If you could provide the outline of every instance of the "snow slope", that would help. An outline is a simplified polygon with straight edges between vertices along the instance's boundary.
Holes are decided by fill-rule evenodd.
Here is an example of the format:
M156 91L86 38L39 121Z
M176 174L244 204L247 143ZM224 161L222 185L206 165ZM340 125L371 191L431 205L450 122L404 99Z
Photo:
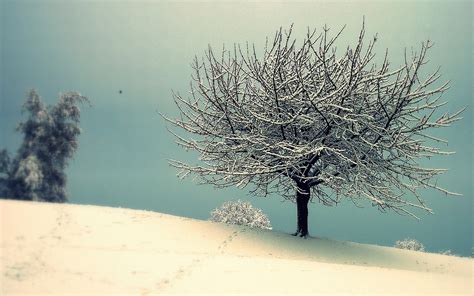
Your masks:
M296 238L287 234L202 221L145 211L106 207L0 200L1 233L0 276L0 295L35 294L62 294L84 293L100 295L109 294L134 294L142 295L165 294L290 294L396 294L410 295L430 294L473 294L473 259L462 258L402 250L392 248L314 238L306 239Z

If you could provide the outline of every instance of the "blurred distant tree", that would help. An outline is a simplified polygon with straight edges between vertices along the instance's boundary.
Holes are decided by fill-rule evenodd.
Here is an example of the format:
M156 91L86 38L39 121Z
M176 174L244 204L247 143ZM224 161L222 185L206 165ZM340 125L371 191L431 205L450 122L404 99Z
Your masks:
M4 149L0 151L0 197L3 197L8 196L7 179L8 170L10 162L10 159L8 153L5 149Z
M78 146L78 137L82 131L79 127L80 115L79 103L89 102L87 98L76 92L67 92L60 95L59 101L56 105L48 107L43 104L39 96L35 90L31 90L23 107L23 111L28 113L28 119L24 122L20 123L17 130L23 133L23 142L12 160L5 149L0 152L0 193L2 197L18 199L57 202L67 202L66 185L66 175L64 171Z
M308 203L313 196L325 205L337 205L344 196L358 205L357 200L367 200L382 210L390 209L400 214L408 214L417 218L410 208L417 208L431 212L417 191L421 188L433 188L448 194L455 194L440 187L432 180L446 170L421 167L417 160L437 155L451 154L432 145L447 141L432 136L426 131L448 126L459 119L460 110L452 114L440 113L440 108L447 103L439 101L449 84L443 83L434 88L440 77L439 69L423 78L420 70L427 62L427 53L433 44L429 41L422 42L420 52L405 53L402 66L390 70L387 51L379 64L374 64L376 36L365 43L363 25L354 48L348 47L338 55L334 43L343 30L331 37L326 26L319 35L310 29L299 47L291 36L292 27L287 32L277 31L272 41L267 41L261 57L252 46L234 46L233 52L224 49L218 55L209 47L203 59L194 58L190 95L186 98L174 93L174 100L181 113L177 119L164 118L193 136L188 138L173 132L179 145L199 153L201 164L190 164L172 160L170 164L181 170L179 176L183 177L190 173L196 174L202 181L219 187L252 185L255 193L265 195L274 192L296 202L298 216L296 235L308 236Z

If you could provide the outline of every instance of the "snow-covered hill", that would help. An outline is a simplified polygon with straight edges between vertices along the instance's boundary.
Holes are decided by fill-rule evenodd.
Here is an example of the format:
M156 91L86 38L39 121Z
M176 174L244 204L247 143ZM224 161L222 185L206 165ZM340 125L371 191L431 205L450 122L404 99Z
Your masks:
M142 295L165 294L305 294L317 295L338 293L343 294L407 294L418 295L426 293L473 295L473 259L401 250L392 248L315 238L301 239L283 233L226 225L151 212L107 207L0 200L1 231L0 268L0 294L5 295L54 293L64 295L76 293L98 294L135 294Z

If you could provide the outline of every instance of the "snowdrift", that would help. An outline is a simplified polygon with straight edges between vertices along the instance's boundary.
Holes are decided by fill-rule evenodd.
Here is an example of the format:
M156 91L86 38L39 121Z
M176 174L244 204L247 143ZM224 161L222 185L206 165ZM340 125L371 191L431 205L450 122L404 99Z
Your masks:
M81 293L101 295L108 294L129 294L142 295L165 294L312 294L358 294L362 295L401 294L405 295L436 294L473 294L473 259L409 251L392 248L314 238L304 239L292 237L288 234L209 222L145 211L106 207L0 200L1 231L0 236L0 295L39 294L65 294Z

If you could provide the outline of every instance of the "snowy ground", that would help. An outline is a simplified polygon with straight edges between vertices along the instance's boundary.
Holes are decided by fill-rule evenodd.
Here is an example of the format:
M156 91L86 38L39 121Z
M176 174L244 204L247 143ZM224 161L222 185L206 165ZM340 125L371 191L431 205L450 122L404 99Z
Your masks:
M0 234L0 295L41 294L131 294L145 295L162 294L272 294L359 294L364 295L397 294L410 295L431 294L456 294L473 295L473 274L474 260L470 259L408 251L391 248L313 238L305 240L281 233L213 223L151 212L117 208L63 204L54 204L0 200L1 229Z

